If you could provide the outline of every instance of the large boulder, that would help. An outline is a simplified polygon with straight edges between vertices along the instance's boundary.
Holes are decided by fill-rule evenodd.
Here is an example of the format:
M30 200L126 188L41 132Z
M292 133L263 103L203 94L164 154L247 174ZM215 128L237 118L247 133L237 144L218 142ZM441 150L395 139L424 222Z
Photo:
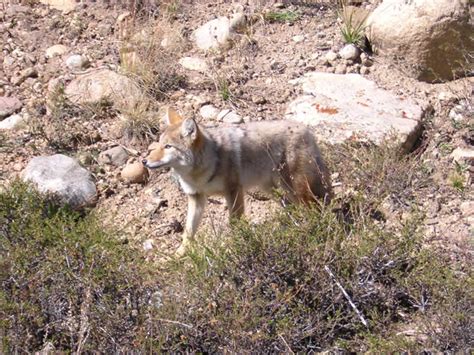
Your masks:
M450 80L472 69L472 60L469 64L466 59L474 49L473 35L474 31L473 23L470 19L470 11L468 0L384 0L369 17L367 21L369 39L381 52L392 56L410 73L419 80L430 82L446 80Z
M140 102L142 94L138 86L128 77L107 69L102 69L84 74L77 77L69 83L65 90L65 93L71 102L80 104L93 103L97 103L104 99L109 101L118 108L129 108L135 106Z
M62 203L66 204L75 209L95 205L97 198L97 190L90 173L85 169L74 159L57 153L57 155L36 157L31 160L21 175L22 179L33 183L40 192L50 194L59 199Z
M400 145L405 151L410 151L421 132L421 122L424 112L413 100L405 97L398 97L391 93L378 87L375 83L357 74L349 74L345 75L315 72L311 72L293 82L302 86L304 94L289 104L286 115L288 119L296 120L314 127L316 134L320 140L335 144L350 140L370 141L379 145L385 138L396 137Z

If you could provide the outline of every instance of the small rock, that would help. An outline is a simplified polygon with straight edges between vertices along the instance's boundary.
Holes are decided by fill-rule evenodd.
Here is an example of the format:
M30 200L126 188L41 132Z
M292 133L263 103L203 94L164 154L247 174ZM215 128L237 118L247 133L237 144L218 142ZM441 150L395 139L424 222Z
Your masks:
M2 121L0 121L0 130L9 130L17 128L23 123L26 121L26 117L23 116L18 114L17 114L10 116L5 119Z
M216 119L219 114L219 111L215 106L211 105L205 105L201 107L199 111L201 116L205 119L212 120Z
M238 13L233 14L230 20L229 26L230 30L238 33L243 31L243 30L246 26L247 19L246 18L245 14L241 12L236 12Z
M472 201L465 201L461 203L459 208L463 216L474 216L474 202Z
M353 44L348 44L339 51L339 55L344 59L349 60L356 61L359 59L360 55L360 49L356 46Z
M232 37L233 31L230 26L230 22L229 18L225 17L219 17L206 23L194 31L192 36L198 48L204 50L217 49L220 47L227 47L229 44Z
M347 70L347 66L344 64L340 64L336 66L335 70L335 74L346 74Z
M368 75L370 73L370 69L368 67L364 66L360 68L360 74L363 75Z
M451 159L452 157L453 161L461 164L466 162L470 162L474 161L474 149L466 148L456 148L451 154Z
M148 239L143 242L143 249L146 251L152 250L154 246L153 244L153 240L152 239Z
M285 3L281 2L278 2L273 5L273 6L278 9L282 9L286 7Z
M217 118L218 120L223 122L226 123L235 124L239 124L243 122L243 121L242 117L233 111L229 109L225 109L220 112Z
M265 104L266 102L266 101L265 97L261 96L253 96L252 98L252 102L256 104Z
M200 58L194 57L184 57L179 60L179 64L185 68L186 69L196 71L203 73L207 72L209 69L207 64L206 61Z
M46 49L45 56L48 58L52 58L58 56L60 56L68 52L69 50L69 48L67 46L59 44L55 45L54 45Z
M325 58L326 61L331 64L332 63L337 60L338 56L338 54L332 51L330 51L326 53Z
M29 67L31 68L26 68L25 70L21 71L20 75L16 77L12 78L12 80L11 80L13 85L19 85L29 78L36 77L39 75L34 67Z
M73 54L66 59L65 63L68 68L73 71L79 71L85 69L90 65L89 61L85 56L77 54Z
M447 102L451 101L455 101L457 98L456 94L452 93L454 92L447 91L443 91L439 93L438 98L441 101Z
M304 35L295 35L297 36L293 36L292 39L295 43L299 43L304 41L305 38Z
M372 67L373 65L373 60L369 58L364 58L366 59L361 60L361 64L366 67Z
M94 162L94 158L92 154L89 152L79 152L76 156L76 158L79 162L81 165L86 166L90 165Z
M68 12L72 11L75 7L77 2L76 0L40 0L41 3L46 4L54 8L64 12Z
M128 164L124 167L121 173L121 178L130 183L146 183L148 179L149 175L148 170L144 167L142 163L138 162L133 162L135 163Z
M2 97L4 96L0 97L0 119L1 119L10 115L14 113L19 110L22 106L22 104L20 100L15 97Z
M128 152L121 146L117 146L100 153L98 158L98 162L101 164L108 164L113 165L118 167L124 165L127 161L128 157Z

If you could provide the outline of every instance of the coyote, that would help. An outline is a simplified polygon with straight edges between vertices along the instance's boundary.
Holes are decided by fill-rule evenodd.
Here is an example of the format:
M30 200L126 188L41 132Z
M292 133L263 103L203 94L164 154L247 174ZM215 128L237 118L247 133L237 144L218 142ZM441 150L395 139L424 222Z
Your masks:
M287 121L254 122L238 126L214 128L204 128L191 118L183 119L173 108L168 108L166 118L167 127L160 137L159 142L152 143L149 148L149 153L142 163L149 169L170 167L175 174L184 192L188 197L188 212L182 242L176 254L182 254L194 236L201 220L208 196L217 194L225 197L231 220L240 217L244 211L244 193L248 188L257 187L268 193L275 189L281 189L284 193L282 201L309 204L318 198L326 204L332 197L330 176L312 132L303 124Z

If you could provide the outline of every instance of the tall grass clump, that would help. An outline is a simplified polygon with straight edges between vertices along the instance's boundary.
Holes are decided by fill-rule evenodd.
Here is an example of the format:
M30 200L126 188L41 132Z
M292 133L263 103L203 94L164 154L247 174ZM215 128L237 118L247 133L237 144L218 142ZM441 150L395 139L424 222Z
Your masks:
M103 229L95 215L82 216L64 208L59 208L23 184L16 183L0 192L0 353L32 352L44 350L64 352L116 352L133 350L143 336L144 325L153 305L153 299L158 291L138 251L126 243L116 232Z
M353 6L349 6L347 3L347 0L338 0L338 16L342 22L339 26L341 34L346 44L352 44L360 46L364 44L366 26L366 22L370 13L370 12L362 10Z

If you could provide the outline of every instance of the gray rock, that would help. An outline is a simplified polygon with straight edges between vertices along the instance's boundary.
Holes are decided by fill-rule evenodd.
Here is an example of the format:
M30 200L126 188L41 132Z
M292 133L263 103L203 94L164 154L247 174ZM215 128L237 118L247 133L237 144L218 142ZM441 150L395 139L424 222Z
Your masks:
M242 117L235 112L229 109L225 109L220 112L217 118L220 121L231 124L239 124L243 122L243 121Z
M123 165L126 163L129 156L127 151L121 146L117 146L100 153L98 159L99 163L104 164L108 164L113 165L118 167Z
M345 74L347 72L347 68L346 64L340 64L336 66L335 71L336 74Z
M397 65L402 65L411 75L419 80L430 82L442 80L450 80L464 74L469 65L466 59L465 54L474 52L474 25L471 18L471 6L467 0L384 0L373 12L367 20L369 40L377 46L380 53L403 59L396 61Z
M41 193L45 193L52 194L59 198L61 202L70 206L75 209L83 207L95 205L97 198L97 192L96 187L89 172L78 164L76 160L61 154L55 154L57 155L36 157L31 160L21 175L22 179L33 183Z
M72 80L65 89L65 93L71 102L81 104L98 102L103 99L107 99L118 108L126 108L133 107L142 100L142 95L141 90L130 78L107 69L102 69L81 75Z
M199 72L204 73L208 72L209 68L205 60L200 58L194 57L184 57L179 60L179 64L185 68L186 69Z
M21 71L19 75L15 77L13 77L11 81L13 85L19 85L25 81L26 79L36 77L38 76L38 72L37 71L34 67L29 67L31 68L27 68Z
M52 58L58 56L60 56L68 52L69 50L69 48L67 46L59 44L55 45L54 45L46 49L45 56L48 58Z
M73 54L66 59L65 63L68 68L73 71L79 71L85 69L90 65L89 61L85 56L77 54Z
M361 53L359 48L353 44L348 44L339 51L339 54L343 59L355 61L359 59Z
M236 23L232 22L226 17L219 17L206 23L194 31L192 36L196 44L199 49L206 50L217 49L223 47L228 47L235 33L233 26L235 27Z
M41 3L46 4L50 6L55 9L65 12L67 12L73 10L76 6L78 1L74 0L40 0Z
M305 95L299 97L288 105L286 116L289 119L296 120L313 126L319 138L332 144L341 143L347 140L368 140L378 144L387 137L396 136L401 147L409 151L421 132L421 122L424 112L415 102L408 98L401 98L376 86L376 84L357 74L336 75L327 73L311 72L291 83L301 85Z
M326 53L325 58L326 61L331 64L335 62L337 60L338 56L338 54L332 51L330 51Z
M466 163L474 163L474 149L470 148L456 148L450 155L454 162L461 164L468 162Z
M292 39L295 43L299 43L304 41L305 40L305 36L303 35L295 35L297 36L293 36Z
M1 119L10 115L21 109L22 105L21 101L15 97L0 97L0 119Z
M26 120L26 117L18 114L17 114L9 116L2 121L0 121L0 130L11 130L17 128L23 124Z
M213 120L216 119L219 114L219 109L212 105L205 105L201 107L199 111L201 116L205 119L209 120Z

